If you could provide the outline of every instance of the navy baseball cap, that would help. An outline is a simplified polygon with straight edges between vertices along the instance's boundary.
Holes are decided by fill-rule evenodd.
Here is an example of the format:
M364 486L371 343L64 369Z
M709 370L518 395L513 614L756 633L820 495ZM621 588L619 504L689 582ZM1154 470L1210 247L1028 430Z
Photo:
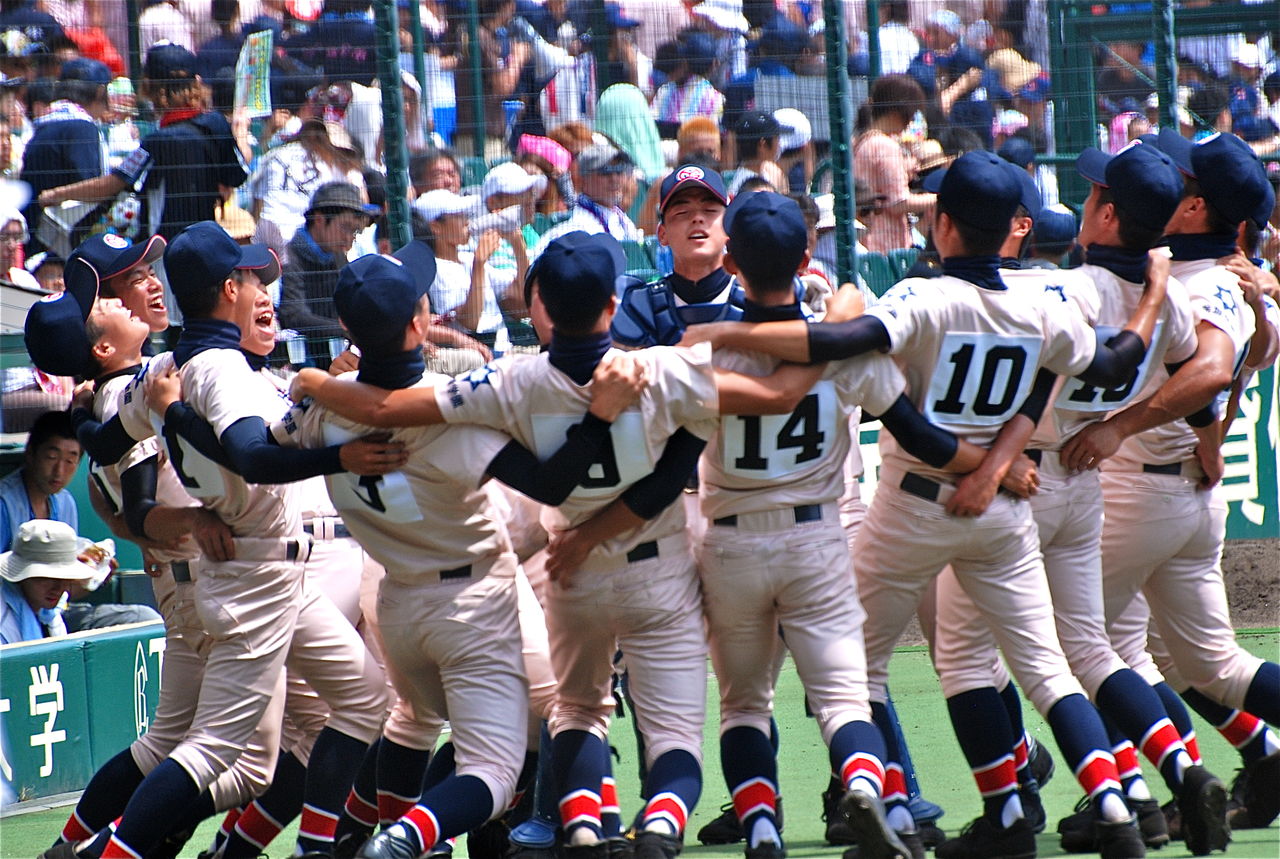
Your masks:
M197 60L194 54L183 46L168 42L160 42L153 45L147 53L144 65L144 77L153 81L164 81L194 78L197 74Z
M1159 146L1183 173L1198 180L1202 196L1225 218L1235 225L1250 219L1261 228L1265 225L1274 204L1274 195L1260 159L1244 141L1231 133L1217 133L1194 143L1172 129L1161 129L1158 139Z
M775 192L762 191L736 196L726 210L724 224L728 238L727 251L743 269L749 282L753 277L766 282L775 282L795 275L807 249L808 231L801 211L796 201Z
M428 284L414 277L408 266L393 257L371 254L351 262L340 271L333 297L338 316L362 351L374 355L388 355L403 351L404 329L413 319L422 296L427 294Z
M1033 229L1033 237L1038 249L1044 250L1061 248L1064 253L1078 234L1078 226L1075 215L1064 207L1043 207Z
M1040 191L1029 173L1012 162L1006 161L1007 168L1018 183L1020 190L1020 205L1027 211L1028 215L1033 222L1038 221L1043 203Z
M779 137L792 129L781 124L771 112L757 110L749 110L744 112L734 126L734 132L738 137L760 139L772 137Z
M1032 143L1023 137L1014 136L1006 140L997 151L998 156L1024 169L1035 160L1035 149Z
M60 74L60 80L64 81L79 80L101 85L108 85L112 79L112 75L108 67L102 62L87 58L80 57L69 60L63 63Z
M175 295L180 297L185 293L205 290L222 283L236 269L255 270L264 284L280 278L280 264L273 251L265 245L240 245L215 221L202 221L187 227L170 243L164 253L165 267L169 275L169 284Z
M723 203L728 205L728 196L722 176L719 172L691 164L686 164L678 167L662 181L658 209L660 214L665 208L667 204L676 193L691 187L701 187L707 189Z
M590 234L580 231L572 231L551 242L530 268L525 281L526 300L530 299L532 282L537 279L541 299L553 321L563 316L575 304L594 305L615 294L616 279L626 270L625 254L617 240L606 233Z
M24 339L28 353L36 367L49 375L83 377L89 374L92 363L92 346L87 335L85 324L97 298L99 285L98 274L91 264L74 256L67 263L64 275L65 291L47 296L31 306L24 322Z
M954 220L958 220L977 228L991 230L1007 230L1022 200L1023 186L1008 168L1010 163L990 152L980 150L965 153L945 169L930 173L923 181L924 190L937 193L939 206Z
M1112 157L1094 147L1087 147L1077 158L1076 165L1078 172L1092 183L1109 189L1117 207L1138 224L1149 229L1163 229L1176 210L1183 192L1183 179L1169 155L1155 147L1135 140Z
M430 245L420 240L411 240L407 245L393 252L392 256L404 264L425 292L434 283L437 270L436 258Z
M98 274L101 281L106 281L140 264L152 264L165 255L166 241L158 234L136 244L128 238L111 234L97 234L83 241L72 253L71 259L80 258L88 262Z

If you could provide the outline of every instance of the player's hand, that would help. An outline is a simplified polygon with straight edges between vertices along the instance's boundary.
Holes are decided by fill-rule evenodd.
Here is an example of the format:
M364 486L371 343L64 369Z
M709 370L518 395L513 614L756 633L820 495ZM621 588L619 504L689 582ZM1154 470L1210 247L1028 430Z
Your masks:
M600 419L610 422L614 421L622 412L635 403L648 384L646 362L637 359L627 352L607 355L596 367L590 388L591 400L590 412Z
M157 414L163 416L170 405L181 400L182 394L181 375L176 367L171 367L163 373L148 374L144 387L144 395L149 408Z
M1143 293L1144 299L1152 303L1162 303L1166 293L1171 264L1171 258L1160 249L1154 249L1148 252L1148 263Z
M293 378L290 384L290 397L293 402L300 403L308 397L314 396L328 376L325 372L315 368L302 368Z
M482 264L488 261L500 244L502 237L497 230L491 229L486 231L477 239L474 261L475 264Z
M344 349L330 364L328 370L329 375L335 376L344 373L357 371L359 367L360 359L351 349Z
M960 517L976 517L984 513L994 498L1000 484L993 479L995 475L985 475L978 472L973 472L963 477L956 485L956 491L944 506L949 515Z
M390 441L390 433L379 433L370 435L345 443L340 448L340 458L342 466L347 472L361 476L376 476L386 474L402 467L408 460L408 453L402 443Z
M1198 490L1210 490L1221 481L1225 472L1225 462L1220 445L1209 445L1201 442L1194 448L1194 454L1204 473L1198 484Z
M92 380L87 380L75 386L70 405L70 409L81 408L92 410L95 391L95 382Z
M195 511L191 534L206 558L216 562L235 560L235 548L232 531L218 516L211 511L202 508Z
M732 323L712 322L687 327L678 345L684 347L690 347L702 343L710 343L713 349L719 347L720 339L724 332L724 326Z
M594 548L596 544L584 537L580 529L549 532L549 538L545 568L550 580L567 589L572 587L572 576L581 566Z
M1115 427L1111 421L1106 420L1089 425L1083 429L1064 446L1060 454L1060 460L1065 467L1074 472L1099 468L1103 460L1115 454L1123 440L1123 436Z
M1275 275L1260 268L1240 252L1219 260L1218 262L1238 277L1240 286L1246 302L1252 306L1257 306L1265 293L1273 298L1280 293L1280 284Z
M1022 498L1028 498L1037 493L1039 485L1039 476L1034 462L1024 454L1015 459L999 486Z
M844 322L861 315L865 309L865 300L860 289L854 283L844 283L834 295L826 300L826 314L823 318L823 322Z

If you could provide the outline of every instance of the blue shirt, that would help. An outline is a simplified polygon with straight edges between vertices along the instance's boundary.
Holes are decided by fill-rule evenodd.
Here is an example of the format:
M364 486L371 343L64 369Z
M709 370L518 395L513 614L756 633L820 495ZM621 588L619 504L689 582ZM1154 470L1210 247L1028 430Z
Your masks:
M0 579L0 594L4 600L0 608L0 645L41 639L45 637L45 631L37 616L25 599L18 584Z
M0 481L0 551L10 551L15 535L22 524L37 517L29 499L23 478L23 468L19 467ZM69 490L64 489L54 494L50 499L50 519L67 523L78 533L78 510L74 498Z

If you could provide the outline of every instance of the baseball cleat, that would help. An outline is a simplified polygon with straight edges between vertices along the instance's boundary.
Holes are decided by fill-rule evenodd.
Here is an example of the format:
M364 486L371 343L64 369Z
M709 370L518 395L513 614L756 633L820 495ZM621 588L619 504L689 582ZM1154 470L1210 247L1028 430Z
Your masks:
M1057 830L1061 836L1061 845L1063 850L1070 853L1091 853L1099 850L1099 835L1096 825L1096 815L1088 798L1084 797L1077 804L1075 813L1059 821ZM1126 798L1127 804L1136 817L1139 831L1146 848L1159 849L1169 843L1170 837L1166 818L1156 799L1138 800Z
M391 828L377 834L363 845L356 854L357 859L418 859L420 854L416 845L409 839L395 834Z
M79 855L75 848L75 844L71 842L60 842L52 846L40 854L36 859L79 859Z
M839 812L846 822L858 847L860 859L912 859L912 852L887 822L882 801L877 797L858 791L845 791L839 802Z
M1047 823L1047 815L1040 797L1039 785L1032 781L1019 787L1018 792L1024 815L1031 825L1034 832L1038 834L1045 830Z
M1208 855L1215 850L1225 850L1230 840L1230 829L1226 819L1227 793L1223 783L1202 766L1191 766L1184 772L1182 785L1177 800L1182 820L1182 833L1188 848L1194 856Z
M1029 822L1020 817L1008 827L1000 828L985 817L978 817L965 826L960 835L941 844L935 851L936 859L1035 859L1037 848L1035 834Z
M533 817L512 828L508 837L512 847L539 848L547 849L554 848L556 844L557 826L553 822L537 817Z
M1117 822L1097 821L1096 828L1100 859L1144 859L1146 851L1142 836L1139 831L1136 817L1131 816L1128 820Z
M825 838L828 844L835 845L853 845L855 841L853 834L848 825L839 812L839 803L844 792L842 787L833 779L821 796L822 808L822 819L825 823Z
M786 855L785 849L780 845L772 841L765 841L754 847L746 847L744 853L746 859L785 859Z
M1232 787L1232 796L1240 806L1228 815L1231 827L1240 829L1265 828L1280 815L1280 752L1275 752L1249 765L1240 771Z
M362 829L358 831L348 832L335 841L333 855L334 859L354 859L362 846L373 834L371 829Z
M1055 771L1055 762L1053 756L1047 747L1028 734L1028 764L1032 776L1041 787L1047 785L1051 780Z
M907 849L910 859L926 859L926 852L925 843L918 831L908 833L899 831L897 835ZM842 859L863 859L864 855L858 845L847 848L842 855Z
M636 834L634 842L634 859L674 859L681 852L683 845L681 839L677 836L656 832L642 831Z
M743 840L744 834L732 802L722 805L720 814L697 831L697 838L700 843L707 845L733 844Z

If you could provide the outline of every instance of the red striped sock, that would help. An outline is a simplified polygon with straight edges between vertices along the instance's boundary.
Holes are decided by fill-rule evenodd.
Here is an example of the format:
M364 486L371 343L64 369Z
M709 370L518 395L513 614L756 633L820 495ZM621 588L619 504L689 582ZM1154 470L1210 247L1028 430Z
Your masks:
M1029 751L1025 731L1015 745L1013 751L1015 770L1021 774L1029 762Z
M353 819L367 827L376 827L379 822L379 811L376 803L371 803L363 798L353 789L349 794L344 806L345 813Z
M297 838L324 843L332 843L338 822L338 815L308 804L304 804Z
M1182 737L1183 742L1192 760L1193 765L1203 765L1203 761L1199 750L1197 737L1194 730L1192 730Z
M1266 728L1265 724L1255 716L1245 711L1235 710L1223 724L1215 726L1222 736L1236 748L1239 749L1246 745Z
M260 849L264 848L268 844L282 831L283 827L281 823L273 818L255 801L249 805L239 817L234 826L235 831L240 838Z
M617 793L616 783L614 777L607 776L602 779L600 798L600 810L602 815L607 814L612 814L616 815L620 814L620 806Z
M92 837L95 833L87 827L76 811L73 810L64 827L61 834L61 839L65 842L74 844Z
M142 859L142 854L134 850L123 842L119 840L118 836L113 835L107 844L101 855L101 859Z
M439 825L434 814L423 805L415 805L400 819L400 824L419 839L420 847L419 853L424 853L434 847L439 839Z
M1185 752L1185 747L1178 732L1169 719L1163 718L1154 723L1140 741L1143 755L1158 768L1162 768L1168 755L1180 752ZM1117 767L1119 770L1119 761L1117 757Z
M687 821L688 811L684 803L676 794L669 792L662 792L651 798L646 805L643 815L642 829L647 829L651 821L662 819L669 822L675 835L683 833Z
M224 817L218 831L219 835L224 838L229 836L234 830L237 823L242 814L242 810L239 806L229 810Z
M416 803L417 799L399 796L379 789L377 796L377 804L379 823L385 826L396 822L403 818Z
M864 779L875 787L875 795L882 795L885 790L885 768L882 762L874 755L864 752L856 752L848 757L841 766L841 782L847 791L856 779Z
M1017 789L1017 777L1013 755L1009 754L984 766L971 769L981 795L984 799L1012 792Z
M883 798L886 804L894 802L907 803L907 789L904 771L900 764L891 762L886 766L883 793Z
M569 793L560 799L559 806L562 824L567 835L574 829L584 826L594 829L598 834L601 830L602 800L599 794L583 789Z
M1115 759L1108 751L1096 750L1086 755L1076 769L1076 779L1085 791L1086 795L1092 798L1108 790L1120 791L1120 777Z
M1112 748L1113 759L1120 779L1126 780L1142 776L1139 760L1134 746L1128 740Z
M740 821L745 821L749 816L760 813L767 813L771 819L776 819L777 792L776 786L764 778L753 778L739 785L733 792L732 800L735 811Z

